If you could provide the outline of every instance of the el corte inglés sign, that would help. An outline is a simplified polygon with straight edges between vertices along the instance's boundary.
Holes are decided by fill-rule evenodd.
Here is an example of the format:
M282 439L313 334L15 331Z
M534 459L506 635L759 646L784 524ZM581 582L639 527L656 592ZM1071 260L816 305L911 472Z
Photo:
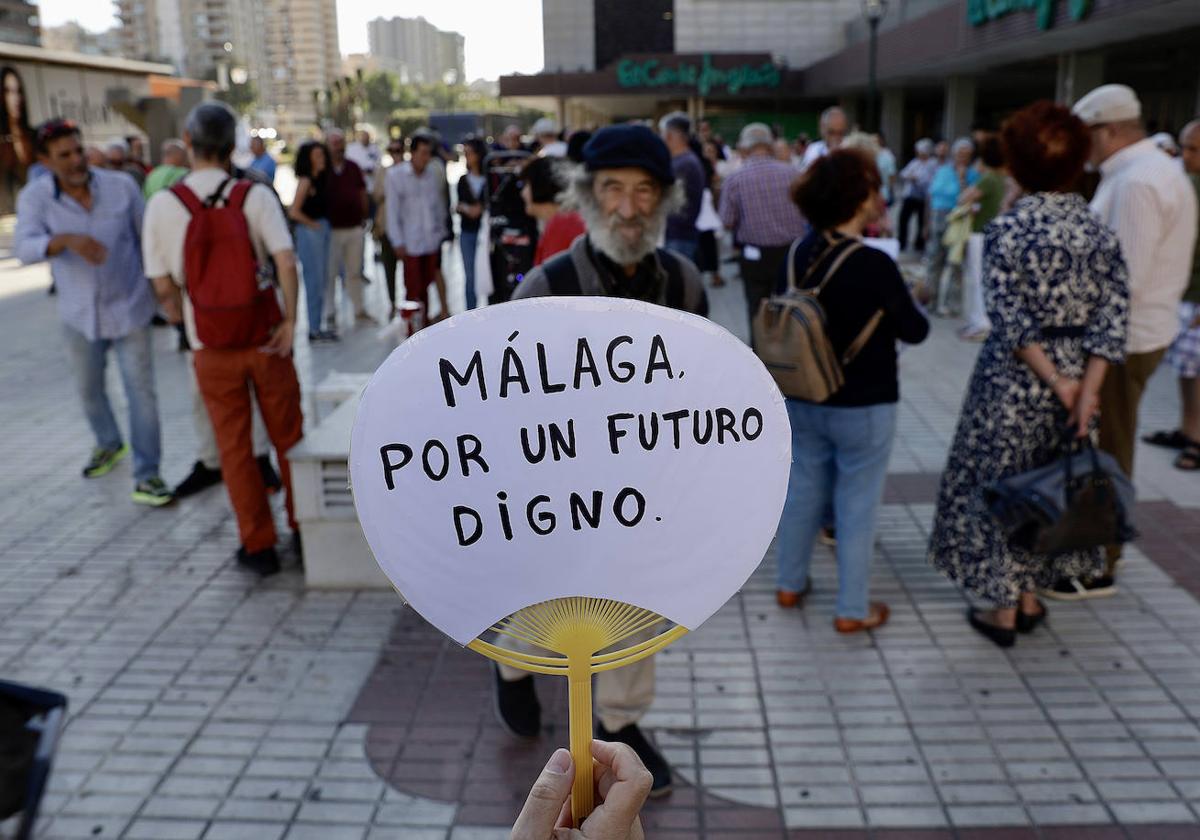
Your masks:
M706 54L699 60L682 58L677 61L666 61L656 58L621 60L616 68L619 87L633 89L678 88L693 88L701 97L713 93L726 93L735 95L744 90L778 88L781 83L781 72L779 67L769 61L758 64L747 63L728 67L715 67L710 55Z
M1058 0L968 0L967 9L968 22L975 27L1019 11L1036 11L1038 27L1043 30L1049 29L1053 23ZM1065 0L1068 4L1068 11L1072 21L1081 21L1091 10L1093 0Z

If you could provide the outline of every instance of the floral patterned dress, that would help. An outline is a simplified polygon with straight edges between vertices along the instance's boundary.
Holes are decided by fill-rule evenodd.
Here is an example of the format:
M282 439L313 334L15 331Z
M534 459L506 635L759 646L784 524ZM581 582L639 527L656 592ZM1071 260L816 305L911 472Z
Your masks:
M1038 193L1020 199L1008 213L995 219L985 230L984 280L986 309L994 327L978 357L941 484L929 552L930 562L974 598L1001 607L1016 607L1021 592L1033 591L1062 576L1095 575L1103 565L1099 548L1050 558L1011 548L984 504L983 490L998 479L1045 465L1060 455L1069 415L1051 390L1014 353L1019 348L1039 342L1064 377L1080 378L1091 355L1115 362L1123 361L1128 319L1127 271L1115 234L1092 215L1083 199L1074 194Z

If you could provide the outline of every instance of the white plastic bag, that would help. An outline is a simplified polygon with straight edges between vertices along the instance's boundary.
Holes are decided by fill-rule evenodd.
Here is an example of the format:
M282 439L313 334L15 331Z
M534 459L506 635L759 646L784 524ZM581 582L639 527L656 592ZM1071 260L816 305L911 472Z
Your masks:
M487 306L490 295L494 293L494 285L491 270L491 253L490 220L486 212L481 218L478 241L475 253L475 281L476 307Z
M723 226L715 205L711 190L706 188L703 193L700 209L695 225L698 231L720 231Z

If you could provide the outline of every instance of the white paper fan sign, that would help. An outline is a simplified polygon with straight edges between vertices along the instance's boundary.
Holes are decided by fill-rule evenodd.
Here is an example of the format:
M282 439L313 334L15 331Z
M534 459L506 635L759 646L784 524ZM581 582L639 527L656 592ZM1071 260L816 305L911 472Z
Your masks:
M572 297L526 300L465 313L416 334L391 353L362 395L353 431L350 465L355 504L367 540L383 571L414 610L458 643L513 667L570 678L571 750L577 769L572 799L576 824L592 810L590 674L639 661L698 626L724 604L756 569L771 541L784 503L791 458L791 435L783 397L755 354L729 332L701 317L623 299Z

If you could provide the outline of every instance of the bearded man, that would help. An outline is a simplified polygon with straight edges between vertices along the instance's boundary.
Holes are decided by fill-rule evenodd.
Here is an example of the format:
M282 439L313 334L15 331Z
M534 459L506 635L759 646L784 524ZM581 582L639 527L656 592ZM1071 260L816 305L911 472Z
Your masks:
M570 172L567 188L559 198L564 208L578 210L584 221L587 234L576 238L570 248L531 270L517 288L512 299L557 295L587 295L631 298L707 316L708 303L697 267L684 257L657 247L670 215L685 204L685 196L673 173L671 155L663 141L645 126L622 125L600 129L583 148L583 164ZM596 677L597 738L630 745L654 777L650 797L668 794L672 781L670 767L636 725L654 700L654 660L652 656L636 664L600 674ZM496 675L496 707L500 721L512 734L533 738L541 731L540 709L531 674L499 665Z
M564 209L579 211L586 228L586 236L577 238L569 249L530 271L516 289L513 299L552 295L589 295L631 298L707 316L707 300L697 267L685 257L656 247L670 215L681 208L686 200L673 172L670 152L664 142L650 129L640 125L621 125L600 129L583 148L583 163L568 174L568 187L559 199Z

